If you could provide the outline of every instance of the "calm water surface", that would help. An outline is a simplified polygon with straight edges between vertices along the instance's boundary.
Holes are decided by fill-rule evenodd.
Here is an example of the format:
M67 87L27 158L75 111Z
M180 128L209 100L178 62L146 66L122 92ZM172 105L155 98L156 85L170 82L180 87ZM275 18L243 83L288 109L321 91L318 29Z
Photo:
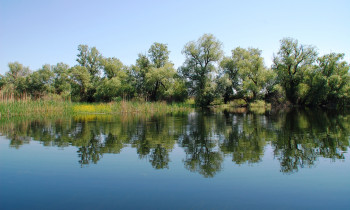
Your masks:
M0 209L265 209L350 209L350 156L348 152L350 140L350 114L331 111L297 110L257 114L237 110L233 112L197 112L156 116L85 116L65 117L61 119L17 119L0 121Z

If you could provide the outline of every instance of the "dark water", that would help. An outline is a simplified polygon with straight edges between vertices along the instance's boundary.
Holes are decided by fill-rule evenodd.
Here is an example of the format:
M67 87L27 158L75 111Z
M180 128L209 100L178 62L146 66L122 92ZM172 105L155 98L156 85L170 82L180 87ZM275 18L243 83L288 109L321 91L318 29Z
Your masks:
M25 119L1 120L0 126L0 209L296 209L350 209L350 156L348 152L350 140L350 114L342 112L314 110L297 110L256 114L237 111L233 112L201 112L156 116L93 116L65 117L61 119Z

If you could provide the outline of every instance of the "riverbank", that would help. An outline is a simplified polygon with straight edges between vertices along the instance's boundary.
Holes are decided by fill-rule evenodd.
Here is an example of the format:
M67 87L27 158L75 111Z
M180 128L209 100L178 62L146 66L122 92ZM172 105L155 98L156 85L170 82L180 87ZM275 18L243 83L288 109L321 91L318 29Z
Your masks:
M188 112L192 111L196 108L193 100L188 100L182 103L153 102L141 101L128 101L124 100L117 102L101 103L88 103L74 102L62 100L55 100L41 99L37 100L28 99L24 100L18 100L0 101L0 118L25 117L31 117L38 116L42 117L57 116L65 116L87 114L100 115L107 114L111 115L122 114L132 114L136 115L145 114L152 114L150 115L171 113ZM249 111L258 114L263 114L272 110L289 109L295 106L288 104L277 106L277 107L263 101L257 101L250 103L243 102L243 100L236 100L225 104L219 104L207 107L215 111L244 112Z
M52 100L18 100L16 101L4 101L0 103L0 116L8 118L22 116L33 116L37 115L48 116L62 115L83 114L122 114L126 113L137 114L145 114L168 113L189 111L195 107L190 103L177 103L155 102L129 101L125 101L105 103L82 103L66 101Z

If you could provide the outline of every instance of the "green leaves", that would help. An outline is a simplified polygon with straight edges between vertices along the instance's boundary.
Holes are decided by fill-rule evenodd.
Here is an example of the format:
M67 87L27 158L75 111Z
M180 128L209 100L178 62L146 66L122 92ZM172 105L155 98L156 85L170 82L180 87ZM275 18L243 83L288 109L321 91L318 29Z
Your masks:
M168 51L168 48L166 44L163 44L155 42L150 48L148 51L150 60L151 60L156 68L158 68L163 67L168 61L169 63L169 55L170 51Z
M101 66L100 61L101 63L102 56L96 48L96 47L89 48L87 45L79 45L78 48L79 54L77 54L78 58L76 60L80 65L81 66L86 67L91 75L94 77L98 76Z
M121 73L123 70L124 66L122 62L118 59L113 57L114 58L102 58L101 61L101 65L104 72L104 75L109 79L119 76L119 74L123 74Z
M185 63L180 69L181 73L188 81L188 86L190 87L190 91L196 96L196 103L201 106L206 106L210 104L214 99L214 92L207 92L213 90L212 85L209 84L213 79L210 74L216 71L215 63L221 59L223 55L222 47L222 43L218 40L211 34L205 34L196 41L197 42L192 41L187 43L184 48L182 52L186 57Z
M146 100L157 101L161 100L172 101L183 101L189 96L195 96L196 105L204 107L214 103L227 102L234 99L242 99L247 102L258 100L264 100L274 103L283 103L287 100L292 103L313 106L334 104L342 106L350 103L350 85L349 64L343 60L345 54L332 53L317 58L316 48L312 46L299 44L298 40L290 38L285 38L280 41L280 50L274 55L272 69L267 68L261 55L262 51L256 48L235 48L230 56L224 56L221 42L211 34L205 34L194 41L187 42L182 51L185 56L185 61L177 72L169 58L170 52L167 44L155 42L150 47L147 54L139 54L135 64L130 66L125 65L116 57L103 57L96 48L79 44L77 58L78 65L71 68L66 64L60 63L54 66L45 65L40 69L32 73L28 68L17 62L9 63L9 71L0 80L0 85L2 93L18 96L24 93L29 93L33 96L40 97L46 94L59 94L65 98L70 98L76 101L110 101L121 97L130 99L136 97Z
M298 103L298 95L297 91L298 87L302 80L305 72L307 68L314 63L317 57L317 52L315 47L306 45L299 45L298 41L294 39L290 38L285 38L280 41L281 43L280 49L276 57L274 54L273 63L273 69L277 74L277 79L279 83L283 86L286 92L287 99L294 104Z

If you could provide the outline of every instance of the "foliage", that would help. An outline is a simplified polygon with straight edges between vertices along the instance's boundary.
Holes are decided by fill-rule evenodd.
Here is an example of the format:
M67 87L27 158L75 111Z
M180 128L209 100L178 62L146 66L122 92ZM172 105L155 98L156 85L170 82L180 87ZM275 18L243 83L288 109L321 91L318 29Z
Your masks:
M184 102L190 97L195 100L196 106L203 107L225 103L238 99L245 100L244 104L253 103L257 100L263 100L274 105L289 104L311 106L329 106L344 107L350 104L350 83L349 64L344 61L344 54L338 53L331 53L317 58L316 48L312 46L299 44L297 40L290 38L282 38L279 51L274 55L272 68L265 67L261 50L251 47L246 49L239 47L232 50L230 56L224 56L221 42L211 34L205 34L197 40L188 42L181 51L185 56L185 62L176 70L169 58L170 52L167 44L153 42L146 54L139 54L135 64L128 66L123 64L117 57L103 57L96 47L91 47L84 45L78 45L77 65L71 67L63 63L58 63L54 65L45 65L36 71L32 71L18 62L9 63L9 71L0 76L0 87L2 96L19 99L24 96L34 99L39 99L49 95L57 94L65 100L71 100L75 102L108 102L126 100Z
M294 39L290 38L285 38L280 41L281 43L280 49L273 59L273 69L277 74L277 81L285 90L287 99L294 104L298 103L298 86L302 81L308 68L314 63L317 57L317 53L315 47L306 45L299 45L298 41Z
M298 91L301 102L305 104L314 106L318 105L337 104L342 106L349 102L349 95L350 91L349 86L350 79L349 70L349 66L346 62L341 60L344 58L344 54L331 53L318 58L316 63L318 64L307 70L304 78L302 82L298 87Z
M223 55L222 47L222 43L218 40L211 34L205 34L196 41L188 42L185 46L182 52L187 57L183 66L180 70L183 77L187 79L188 83L188 87L191 95L195 95L196 102L199 106L203 107L208 105L214 100L215 92L213 81L213 74L216 70L215 64L220 60Z

